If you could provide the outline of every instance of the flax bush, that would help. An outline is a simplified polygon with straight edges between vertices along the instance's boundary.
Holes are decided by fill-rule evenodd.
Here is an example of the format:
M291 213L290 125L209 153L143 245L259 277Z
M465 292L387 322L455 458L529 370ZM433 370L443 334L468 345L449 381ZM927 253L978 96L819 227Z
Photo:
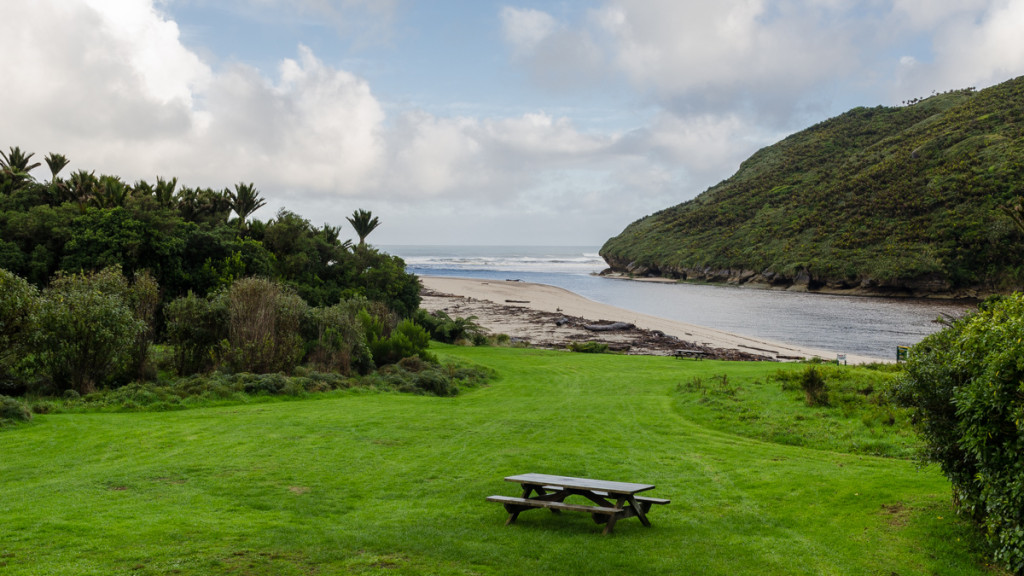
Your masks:
M427 331L413 321L408 319L392 324L393 316L389 313L377 310L372 313L367 309L362 309L357 316L364 329L374 364L378 367L394 364L407 357L417 356L426 361L436 363L436 359L428 351L430 337Z

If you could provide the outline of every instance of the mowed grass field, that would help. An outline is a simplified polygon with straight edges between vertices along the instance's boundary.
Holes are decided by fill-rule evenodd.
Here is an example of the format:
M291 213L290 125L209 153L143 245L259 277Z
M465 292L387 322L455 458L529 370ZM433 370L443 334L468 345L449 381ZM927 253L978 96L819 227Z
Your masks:
M369 574L834 574L839 575L994 574L972 548L970 532L952 513L949 484L937 469L909 461L764 442L690 416L679 398L681 382L723 374L736 386L761 380L781 367L777 364L704 362L515 349L439 347L436 352L493 367L501 376L490 385L450 399L352 390L294 400L159 413L43 415L27 425L0 431L0 575L85 574L237 574L266 575ZM527 471L656 484L649 495L673 500L652 510L650 529L634 518L621 521L609 537L587 515L531 510L509 527L502 506L484 500L490 494L516 495L519 488L502 477Z

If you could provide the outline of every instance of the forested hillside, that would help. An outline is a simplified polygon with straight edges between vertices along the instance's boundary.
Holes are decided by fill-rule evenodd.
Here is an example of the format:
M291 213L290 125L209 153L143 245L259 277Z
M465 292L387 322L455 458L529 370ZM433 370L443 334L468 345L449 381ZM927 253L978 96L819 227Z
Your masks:
M1004 209L1024 193L1024 76L981 91L967 89L940 94L899 107L857 108L793 135L759 151L742 163L736 174L689 201L638 220L604 245L600 252L613 271L639 276L659 276L691 280L916 295L936 294L966 296L1010 290L1024 285L1024 237Z

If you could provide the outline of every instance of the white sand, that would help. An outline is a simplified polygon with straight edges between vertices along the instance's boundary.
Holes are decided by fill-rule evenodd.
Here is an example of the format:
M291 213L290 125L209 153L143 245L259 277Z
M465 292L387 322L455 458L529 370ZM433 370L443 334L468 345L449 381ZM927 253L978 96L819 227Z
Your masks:
M715 348L734 349L775 359L810 358L836 359L836 352L781 343L756 337L739 335L710 328L643 314L592 301L562 288L523 282L427 276L420 276L421 283L430 291L463 297L457 300L433 297L424 298L423 307L429 310L453 307L463 311L458 316L476 315L480 325L493 332L525 337L532 341L538 339L540 330L554 338L559 337L554 326L539 327L534 323L500 314L488 313L488 304L494 304L489 308L515 306L543 312L562 314L597 321L627 322L648 330L657 330L685 341ZM886 361L877 358L848 354L847 360L849 364Z

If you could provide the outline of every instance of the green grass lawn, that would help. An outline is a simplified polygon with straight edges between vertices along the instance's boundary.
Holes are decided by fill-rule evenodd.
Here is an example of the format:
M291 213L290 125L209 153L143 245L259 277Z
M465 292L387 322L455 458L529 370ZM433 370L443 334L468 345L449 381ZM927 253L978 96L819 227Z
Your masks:
M159 413L42 415L26 425L0 431L0 575L43 574L823 574L994 574L971 548L970 530L953 517L948 483L936 468L921 468L911 460L876 457L825 449L767 442L743 430L741 436L706 414L693 418L681 384L726 373L731 384L752 389L780 369L777 364L680 361L666 358L589 355L519 349L438 347L440 356L456 356L497 369L501 377L489 386L449 398L355 391L337 392L308 399ZM515 495L518 487L501 478L526 471L656 484L650 495L673 500L650 511L651 529L634 519L622 520L609 537L585 515L531 510L507 527L502 506L484 501L489 494Z

